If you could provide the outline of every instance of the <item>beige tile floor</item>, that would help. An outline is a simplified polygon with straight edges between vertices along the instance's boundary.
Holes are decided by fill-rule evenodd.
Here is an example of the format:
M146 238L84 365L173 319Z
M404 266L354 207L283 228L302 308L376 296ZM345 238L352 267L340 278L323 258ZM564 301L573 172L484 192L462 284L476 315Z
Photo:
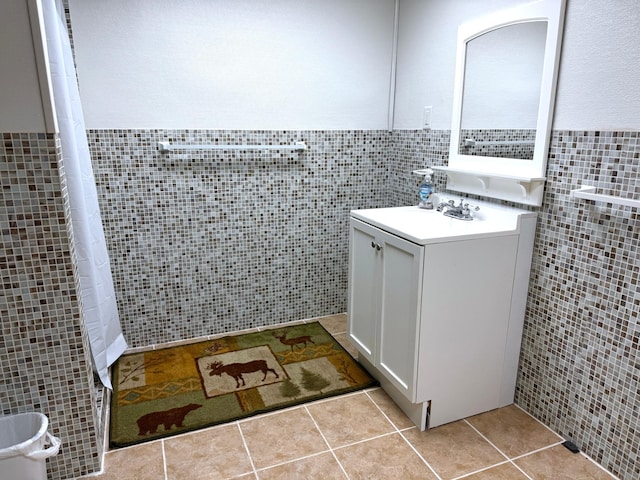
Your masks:
M104 480L190 479L401 479L450 480L457 479L480 480L610 480L614 478L582 454L573 454L561 445L562 439L519 408L513 405L422 432L417 429L380 388L368 390L329 399L194 432L108 452L105 457L105 473L92 477ZM346 347L346 317L339 315L320 319L326 328Z

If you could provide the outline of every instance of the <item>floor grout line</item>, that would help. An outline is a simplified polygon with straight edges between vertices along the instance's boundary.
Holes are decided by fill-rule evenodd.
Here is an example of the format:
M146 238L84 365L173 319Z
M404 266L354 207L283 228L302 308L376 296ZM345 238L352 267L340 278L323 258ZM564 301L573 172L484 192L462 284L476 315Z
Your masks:
M234 422L238 430L240 435L251 466L254 477L258 478L257 471L254 463L243 432L239 421Z
M460 476L454 478L451 480L461 480L470 477L470 476L478 473L483 472L496 467L507 464L511 464L510 460L505 460L505 461L490 465L474 471L466 473ZM528 478L531 478L526 475L527 474L524 475Z
M325 435L322 431L316 420L312 414L307 407L307 405L303 405L308 415L309 415L318 431L322 437L330 452L345 476L347 480L351 479L350 478L341 462L340 461L334 451L327 439Z
M161 449L163 461L163 466L164 480L168 480L168 475L167 462L165 448L165 442L163 438L161 441Z
M264 467L257 468L255 472L259 477L259 473L277 467L294 463L301 461L319 456L324 454L331 453L331 449L326 449L328 450L324 450L310 454L277 463Z
M399 429L377 403L371 396L368 391L363 392L376 407L379 411L391 425L395 428L398 433Z
M442 480L442 478L424 457L419 453L415 447L404 434L403 432L411 429L405 429L401 431L399 429L398 432L403 439L420 459L429 469L435 476L437 480ZM416 428L418 427L413 427Z
M406 437L402 432L405 431L410 430L417 427L410 427L400 430L395 424L387 415L372 397L371 397L367 391L365 393L378 409L391 424L395 428L396 432L408 445L411 449L418 457L429 469L432 473L436 476L437 480L442 480L441 478L435 470L417 450Z
M364 443L393 435L399 432L395 431L392 431L390 432L389 432L364 439L360 440L350 443L337 447L334 448L334 450L341 450L346 448Z
M462 420L475 431L479 435L494 448L508 461L506 462L501 462L492 466L500 465L508 462L512 465L523 474L525 475L528 480L534 480L516 464L512 460L508 455L499 448L492 442L474 426L466 419L466 418Z
M500 453L505 459L505 460L509 460L509 456L505 453L492 442L474 426L465 418L462 420L488 443Z
M562 445L563 441L560 441L555 443L533 450L532 450L520 455L512 457L510 460L518 460L524 457L543 451L554 447L560 445Z

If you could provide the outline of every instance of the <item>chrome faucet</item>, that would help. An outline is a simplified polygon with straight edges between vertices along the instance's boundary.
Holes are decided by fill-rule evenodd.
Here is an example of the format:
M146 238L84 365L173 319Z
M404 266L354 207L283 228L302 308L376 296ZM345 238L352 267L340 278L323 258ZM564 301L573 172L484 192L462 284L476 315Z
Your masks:
M455 203L454 200L450 200L447 202L441 202L437 205L436 210L436 211L441 212L445 209L456 209ZM461 205L462 203L462 198L461 200Z
M473 220L473 216L471 214L471 210L478 211L480 208L477 206L472 206L468 203L464 203L464 199L461 199L459 205L455 205L454 199L447 202L442 202L437 205L436 211L443 212L443 215L446 216L462 220L469 221Z

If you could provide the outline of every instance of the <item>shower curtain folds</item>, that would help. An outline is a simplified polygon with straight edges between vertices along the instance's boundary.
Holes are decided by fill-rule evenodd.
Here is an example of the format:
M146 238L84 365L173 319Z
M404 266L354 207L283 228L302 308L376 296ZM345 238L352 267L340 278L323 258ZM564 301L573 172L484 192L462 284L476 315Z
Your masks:
M97 192L92 167L70 43L66 25L62 0L41 0L53 97L61 144L70 210L72 235L77 261L77 270L84 323L87 330L94 362L94 369L106 387L112 388L108 368L123 352L127 346L121 330L109 260L97 197Z

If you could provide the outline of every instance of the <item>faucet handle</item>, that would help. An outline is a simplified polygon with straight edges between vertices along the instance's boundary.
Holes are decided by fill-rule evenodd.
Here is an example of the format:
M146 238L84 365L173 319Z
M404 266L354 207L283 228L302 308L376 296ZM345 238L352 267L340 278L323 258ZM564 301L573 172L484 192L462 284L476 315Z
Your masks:
M471 217L471 210L476 211L476 212L480 210L480 207L476 205L472 205L468 203L465 203L461 209L461 213L466 216Z

